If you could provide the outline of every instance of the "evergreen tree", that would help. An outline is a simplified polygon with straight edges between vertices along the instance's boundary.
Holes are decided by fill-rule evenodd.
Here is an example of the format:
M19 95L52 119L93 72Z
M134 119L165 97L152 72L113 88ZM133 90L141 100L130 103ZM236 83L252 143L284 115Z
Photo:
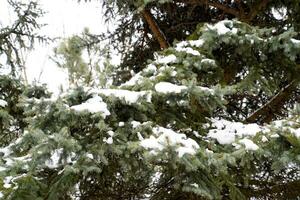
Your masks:
M12 18L14 21L9 24L0 24L0 55L5 59L6 63L0 63L1 73L4 69L7 71L13 76L18 78L22 76L26 79L26 75L25 70L24 61L21 56L22 52L27 51L33 48L35 41L44 42L50 39L37 33L37 32L43 25L37 22L37 19L43 15L44 13L39 7L37 2L33 1L29 1L26 3L20 1L14 0L7 0L8 8L13 10L16 17ZM25 73L25 78L24 76L22 73Z
M256 3L240 1L241 7L231 1L226 1L231 9L245 9L245 14L225 13L229 19L211 23L199 23L188 36L161 51L153 53L153 58L128 81L117 86L110 84L97 85L97 81L90 85L79 82L58 97L51 97L44 87L28 87L17 81L18 95L22 93L22 98L9 94L8 85L1 84L0 109L1 134L17 132L11 128L22 127L15 138L7 140L1 149L0 188L3 199L46 199L51 200L86 199L90 200L103 199L290 199L300 198L299 183L300 153L300 109L298 104L300 40L298 40L297 22L288 17L289 25L280 26L272 24L264 13L253 15L249 6ZM74 63L86 65L81 55L86 46L79 36L65 41L58 52L65 58L63 65L68 69L74 69L76 80L85 79L85 72L81 77L77 77L82 66ZM162 6L171 3L151 1L146 5L134 3L135 8L116 0L118 6L124 6L124 14L128 6L134 11L139 7L154 5ZM296 15L289 6L282 8L284 1L267 3L264 7L286 9L287 13ZM10 109L16 106L21 111L21 115L12 115ZM260 22L270 22L267 26L257 27L259 16L264 19ZM206 1L210 6L226 4L222 1ZM258 7L255 13L263 9Z
M299 31L299 7L299 2L296 0L250 0L246 1L242 0L153 0L146 1L130 0L118 0L110 1L104 0L102 1L107 21L116 20L116 29L107 34L96 36L94 41L108 38L113 48L123 54L123 58L120 67L124 70L133 70L137 72L143 69L148 59L153 59L153 52L163 49L171 45L176 41L185 40L189 35L195 31L198 23L214 23L226 19L237 19L250 25L269 28L274 27L279 34L289 28L293 27L295 31ZM124 72L120 72L120 78L127 81L127 76L123 77Z

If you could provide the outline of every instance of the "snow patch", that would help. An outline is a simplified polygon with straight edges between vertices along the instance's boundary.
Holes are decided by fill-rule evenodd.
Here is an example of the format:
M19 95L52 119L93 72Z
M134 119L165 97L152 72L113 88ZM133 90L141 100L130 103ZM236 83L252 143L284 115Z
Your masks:
M108 137L110 138L104 138L103 141L104 142L108 144L112 144L113 142L113 137Z
M161 151L167 147L170 146L175 147L179 157L181 157L185 154L190 154L192 155L196 153L196 151L199 147L199 146L196 141L190 138L189 138L184 134L178 133L170 129L169 129L162 127L155 127L151 130L153 131L153 135L150 136L150 138L142 140L140 143L141 146L147 149L151 149L152 151L151 152L155 154L159 151Z
M200 47L204 44L204 40L202 39L198 39L200 40L190 40L189 43L191 46Z
M59 162L62 154L63 153L63 149L61 147L60 149L56 149L53 151L52 151L50 159L46 160L45 164L48 168L53 169L58 167L59 166Z
M142 77L140 72L136 74L130 79L130 80L120 85L121 87L124 86L133 86L140 83L143 79L143 75Z
M103 118L107 118L105 117L111 114L107 108L107 104L104 102L103 102L102 98L98 96L94 96L94 97L89 99L85 102L81 104L73 106L70 108L78 112L87 111L92 112L90 113L95 113L99 112L101 113Z
M244 124L240 122L232 122L222 119L221 120L213 119L212 122L212 127L216 127L213 129L209 130L208 137L214 138L215 139L221 144L232 144L235 140L236 137L253 136L255 136L258 132L262 132L263 128L256 124Z
M0 107L6 107L8 104L5 100L0 99Z
M12 150L10 148L11 145L8 146L3 148L0 148L0 153L4 154L3 155L3 157L5 157L9 156L12 152Z
M213 25L207 25L207 28L213 30L217 31L218 35L223 35L227 33L231 33L235 34L237 33L237 29L236 28L232 28L233 24L233 22L229 20L224 20L222 21L221 21Z
M201 60L201 64L206 64L215 65L216 64L215 60L206 58L205 58Z
M94 158L93 154L89 153L86 153L86 157L90 159L94 159Z
M165 64L174 63L176 60L176 56L173 54L163 57L160 57L155 61L159 64Z
M191 54L196 56L200 56L200 53L199 52L195 50L190 47L183 47L177 46L175 49L176 51L181 52L186 52L187 54Z
M292 38L291 41L292 43L300 45L300 40L299 40Z
M246 150L252 150L254 151L258 149L259 148L252 140L245 138L240 140L239 139L239 143L244 144Z
M188 88L185 86L180 86L167 82L160 82L155 85L155 90L160 93L166 93L164 94L173 93L179 93L183 91L181 90L185 90Z
M8 176L4 178L3 183L4 183L3 187L6 188L11 188L11 182L13 178L13 176Z
M137 121L132 121L131 124L133 128L135 128L141 125L141 123Z
M266 136L262 136L261 142L262 141L263 142L267 142L268 140Z
M143 70L144 73L155 73L157 70L156 66L153 64L148 64L150 65L146 65L148 66L144 69Z

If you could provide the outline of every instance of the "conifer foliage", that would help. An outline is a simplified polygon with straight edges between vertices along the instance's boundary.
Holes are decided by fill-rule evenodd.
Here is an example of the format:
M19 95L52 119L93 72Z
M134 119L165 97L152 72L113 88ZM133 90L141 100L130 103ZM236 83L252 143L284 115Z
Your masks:
M104 199L149 199L153 200L170 199L299 199L300 175L300 108L298 104L300 41L295 27L286 28L282 32L272 27L264 28L249 25L247 20L228 19L212 23L200 23L186 39L177 42L162 51L153 52L153 58L129 80L118 85L102 86L97 85L97 80L93 85L76 84L57 97L51 96L43 86L26 86L7 75L0 79L0 127L2 142L0 168L0 192L2 199L43 199L52 200L85 199L89 200ZM83 63L80 51L77 60ZM16 135L7 138L8 133ZM75 38L78 45L79 38Z

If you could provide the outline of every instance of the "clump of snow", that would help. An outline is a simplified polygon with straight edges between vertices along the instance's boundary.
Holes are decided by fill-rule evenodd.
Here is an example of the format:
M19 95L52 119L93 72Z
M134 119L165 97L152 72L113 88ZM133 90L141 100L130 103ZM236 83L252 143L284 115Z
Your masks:
M1 99L0 100L0 107L6 107L8 105L6 101Z
M130 79L130 80L120 85L121 87L124 86L133 86L140 83L143 79L143 76L141 76L141 72L140 72L136 74Z
M194 40L182 41L176 44L176 50L177 48L180 49L184 49L184 47L192 46L193 47L200 47L204 44L204 40L202 39L197 39L199 40Z
M4 178L3 183L4 183L3 187L6 188L11 188L11 182L13 178L13 176L8 176Z
M115 133L114 132L110 130L110 131L107 132L107 134L111 137L105 138L107 137L104 137L103 142L104 142L108 144L112 144L113 142L113 137Z
M93 154L89 153L86 153L86 157L90 159L94 159L94 158Z
M277 134L273 134L269 136L271 137L269 138L277 138L281 137Z
M207 148L206 147L205 152L208 154L210 154L215 153L213 151Z
M215 65L216 64L215 61L216 60L205 58L201 60L201 64L208 64Z
M141 126L141 123L137 121L132 121L131 124L133 128L135 128L139 126L140 124Z
M12 152L11 148L10 150L10 145L3 148L0 148L0 153L4 154L3 155L3 157L5 157L9 156Z
M190 40L189 43L191 46L200 47L204 44L204 40L202 39L198 39L200 40Z
M256 124L244 124L240 122L232 122L222 119L221 120L213 119L212 122L212 127L216 127L213 129L209 130L208 137L214 138L215 139L221 144L231 144L235 141L236 137L253 136L255 136L258 132L262 132L263 128Z
M235 133L233 132L229 132L222 130L215 131L217 130L211 131L210 129L208 136L215 139L221 144L230 144L234 142L235 140Z
M138 133L137 131L137 136L140 141L144 140L144 138L139 131Z
M149 91L138 91L140 92L127 90L117 89L98 89L97 92L106 96L114 96L118 98L123 99L129 104L132 104L137 102L139 98L144 97L146 98L147 102L151 102L151 92Z
M247 138L242 138L244 139L239 140L239 143L244 144L246 150L252 150L254 151L258 149L259 147L251 140Z
M95 113L100 112L104 118L110 114L109 110L107 108L107 104L104 102L103 102L102 98L98 96L94 96L94 97L89 99L85 102L81 104L73 106L70 108L78 112L86 111L86 110L92 113Z
M300 128L295 129L293 128L289 128L291 133L295 135L296 137L300 138Z
M272 124L275 128L280 129L283 131L287 131L295 135L295 136L300 138L300 128L298 127L298 123L284 119L282 120L277 120L272 122ZM273 138L279 137L279 135L278 134L274 134L270 136Z
M110 130L110 131L107 132L109 136L113 137L115 133L114 132Z
M176 56L174 54L170 54L170 55L162 57L160 57L155 61L159 64L165 64L174 63L176 60Z
M112 144L113 142L113 137L108 137L110 138L104 138L103 141L104 142L108 144Z
M20 175L15 177L11 176L8 176L4 178L3 183L4 183L3 186L5 188L11 188L12 184L16 185L16 182L15 181L23 177L27 176L28 175L24 173Z
M266 136L262 136L262 140L261 138L262 142L267 142L268 140Z
M118 126L121 127L122 127L126 124L123 122L119 122Z
M45 165L49 168L53 169L58 167L59 166L59 162L62 154L63 153L63 149L61 148L59 149L55 149L55 150L51 152L51 156L50 159L46 160Z
M271 13L275 19L279 20L283 20L286 16L287 12L287 9L285 8L272 8L271 11Z
M8 170L6 169L8 168L1 166L0 166L0 172Z
M151 130L153 131L153 135L150 136L150 138L145 139L140 142L141 146L147 149L151 149L154 154L158 151L162 151L164 149L169 146L175 147L179 157L181 157L185 154L195 154L197 149L199 148L199 146L196 141L192 140L194 139L189 138L184 134L178 133L172 130L173 129L169 129L162 127L155 127Z
M150 65L146 65L148 66L144 69L143 70L144 73L155 73L157 70L156 66L153 64L148 64Z
M227 33L231 33L235 34L237 33L237 29L236 28L232 28L233 24L233 22L229 20L225 20L221 21L213 25L207 25L207 28L213 30L217 31L217 32L219 35L223 35Z
M175 51L183 52L187 52L185 53L191 54L196 56L200 56L200 53L199 52L195 50L190 47L182 47L179 45L177 45L175 49L177 50Z
M155 90L158 92L167 94L170 93L179 93L183 91L181 90L185 90L188 88L185 86L180 86L167 82L160 82L155 85Z
M214 89L208 88L209 87L196 86L196 88L208 93L213 94L215 93Z
M184 48L184 47L188 46L189 43L186 41L182 41L178 43L177 42L176 47L180 48Z
M296 44L300 44L300 40L298 40L293 38L291 39L292 43Z

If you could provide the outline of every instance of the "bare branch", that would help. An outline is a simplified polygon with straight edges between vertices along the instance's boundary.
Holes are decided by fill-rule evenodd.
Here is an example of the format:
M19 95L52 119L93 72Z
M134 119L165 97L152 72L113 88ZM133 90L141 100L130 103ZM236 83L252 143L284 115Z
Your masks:
M269 0L263 0L259 1L255 6L254 4L251 8L251 11L249 13L246 18L246 20L250 22L251 21L257 16L257 14L265 8L266 8L267 4L268 4Z
M226 13L231 14L239 18L240 18L240 14L239 10L235 9L229 7L224 5L224 4L217 2L213 1L209 1L206 3L210 6L212 6L221 10L225 12Z
M160 45L161 49L165 49L169 47L169 45L164 34L159 27L155 21L153 16L152 15L149 10L145 9L144 8L141 12L142 15L148 24L155 37L158 41Z
M262 123L269 123L277 113L281 110L284 103L288 100L291 95L293 90L297 87L298 81L294 80L285 87L274 96L264 105L249 116L245 121L249 123L253 123L259 121Z

